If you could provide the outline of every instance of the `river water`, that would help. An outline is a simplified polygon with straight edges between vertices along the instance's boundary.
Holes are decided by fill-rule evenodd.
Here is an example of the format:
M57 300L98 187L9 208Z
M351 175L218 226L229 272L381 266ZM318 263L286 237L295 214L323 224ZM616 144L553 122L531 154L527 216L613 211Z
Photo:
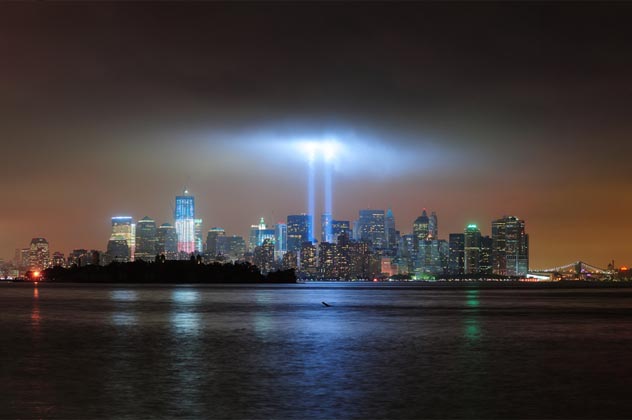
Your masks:
M345 284L307 284L263 286L76 285L0 284L0 418L249 418L632 418L632 293L629 289L475 290Z

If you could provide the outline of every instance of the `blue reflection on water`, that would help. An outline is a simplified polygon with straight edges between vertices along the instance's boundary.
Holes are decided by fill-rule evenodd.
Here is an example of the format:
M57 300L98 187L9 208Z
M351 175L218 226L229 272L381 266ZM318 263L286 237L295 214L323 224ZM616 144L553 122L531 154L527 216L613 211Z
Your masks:
M172 294L172 301L177 304L187 304L194 303L199 301L199 292L196 290L184 290L180 289L178 290L174 290Z
M172 292L171 299L174 305L170 318L171 325L175 332L179 334L198 335L200 332L201 321L197 306L200 299L198 290L183 290L179 289Z
M111 315L111 323L117 326L132 326L138 324L138 318L135 312L134 312L132 304L138 300L138 295L136 291L128 290L114 290L110 292L110 300L114 302L114 309Z
M138 295L136 291L128 290L115 290L110 292L110 300L114 301L133 302L138 300Z

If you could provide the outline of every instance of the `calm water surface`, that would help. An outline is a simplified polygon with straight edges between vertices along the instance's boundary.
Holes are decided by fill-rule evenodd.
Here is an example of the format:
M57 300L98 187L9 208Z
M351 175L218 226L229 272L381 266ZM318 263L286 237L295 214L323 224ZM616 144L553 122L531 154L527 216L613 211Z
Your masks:
M0 284L0 418L17 418L311 418L632 418L632 290L439 290L410 287L364 287L353 284L261 286L211 286L55 285Z

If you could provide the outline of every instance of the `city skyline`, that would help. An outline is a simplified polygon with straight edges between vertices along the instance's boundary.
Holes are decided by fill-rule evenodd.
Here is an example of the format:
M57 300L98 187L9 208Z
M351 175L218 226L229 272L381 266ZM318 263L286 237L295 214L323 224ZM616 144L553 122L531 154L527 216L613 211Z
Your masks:
M49 268L80 267L87 265L103 266L115 262L123 263L135 261L163 263L168 260L195 260L199 263L217 263L230 262L253 263L264 275L273 271L294 269L300 279L348 280L373 278L375 281L395 276L416 280L428 280L443 276L497 276L524 277L531 273L529 269L529 237L525 230L525 221L513 216L505 216L492 222L491 236L483 234L475 224L469 224L463 233L449 233L449 241L440 238L438 215L433 210L429 217L425 208L414 223L412 233L401 233L396 227L396 221L392 210L360 209L356 221L333 219L330 213L322 213L320 244L314 235L314 216L307 214L287 215L287 223L280 222L271 226L261 217L258 224L250 225L247 247L243 237L236 235L227 236L223 227L209 228L205 242L203 238L202 219L195 218L195 197L186 189L175 198L174 226L166 222L157 227L155 220L147 216L135 221L131 216L115 216L111 218L112 228L106 251L81 249L73 249L66 259L64 254L56 250L51 259L49 243L45 238L32 238L30 248L16 248L13 264L5 267L5 275L19 276L20 271L37 278L42 270ZM312 202L315 197L311 193L308 202Z
M149 216L159 224L173 221L173 197L185 184L196 196L196 215L204 220L205 232L214 225L247 238L249 226L262 218L275 222L290 214L310 212L306 200L309 171L294 146L297 141L336 141L342 146L338 161L332 163L331 213L334 219L355 220L359 208L392 209L400 231L407 234L424 207L435 210L441 219L442 238L475 222L483 232L491 232L491 220L513 214L529 222L531 266L551 266L581 259L603 267L613 258L618 266L631 264L632 202L627 165L632 148L629 112L632 87L627 70L632 63L627 44L632 8L626 4L499 4L495 3L355 4L213 4L155 5L119 4L26 4L3 4L0 22L0 56L7 57L0 81L0 132L4 159L0 183L5 198L0 214L0 258L8 260L34 237L48 238L52 251L85 248L104 249L112 215ZM324 201L322 179L313 186ZM323 177L323 167L315 166L316 176Z
M451 230L445 228L446 225L454 227L455 223L445 223L445 218L441 218L442 233L437 237L444 240L454 233L461 233L472 225L477 226L483 235L491 235L494 221L499 218L516 216L512 214L505 213L500 215L492 216L480 220L468 219L461 227ZM249 239L253 225L248 221L244 221L235 229L227 228L223 223L215 223L203 218L198 220L204 220L202 227L202 241L206 242L206 234L216 228L221 228L230 236L238 236L244 238L249 248ZM103 230L108 232L106 236L111 236L111 220L122 219L129 219L129 223L137 223L148 217L156 221L156 227L165 224L173 225L177 219L172 210L170 218L158 219L148 214L141 216L121 216L122 212L116 213L118 216L109 216L105 221ZM427 213L427 208L421 208L417 216L409 223L403 222L389 206L380 210L395 213L395 228L402 236L415 234L416 224L421 216ZM108 248L97 240L95 246L78 245L70 248L65 248L58 246L51 246L51 253L59 251L68 255L74 250L81 249L88 249L104 251ZM349 221L352 229L360 220L362 211L376 211L376 205L356 209L355 216L352 212L349 217L341 217L334 213L334 220L344 220ZM321 242L320 235L320 216L310 215L305 210L295 214L312 216L312 230L315 242ZM264 219L269 222L265 224L270 230L280 223L284 223L293 214L289 213L276 219L268 218L262 216L257 218L260 224ZM574 261L594 261L584 258L577 258L567 261L554 261L549 264L532 263L532 267L539 268L559 266ZM184 197L198 201L197 197L185 187L175 198L176 202ZM24 247L15 246L10 254L3 260L11 261L17 250ZM43 237L55 245L56 241L44 235L31 235L30 238ZM605 267L612 259L601 263L597 261L596 265ZM620 261L616 266L627 266L627 262ZM537 254L531 245L529 251L531 255ZM534 229L530 222L529 229L530 234ZM436 217L437 210L433 209L432 216ZM196 209L194 213L200 213ZM532 261L536 260L531 256Z
M524 277L531 273L529 269L529 237L525 229L525 221L513 216L505 216L492 222L491 236L483 234L475 224L469 224L463 233L449 233L449 241L439 236L439 216L433 210L429 217L425 208L414 223L412 233L402 233L397 229L395 217L391 209L360 209L355 221L333 219L331 213L322 213L320 227L321 241L315 237L314 217L310 214L288 215L286 221L268 225L262 217L258 223L250 226L247 245L242 236L228 235L222 227L209 228L205 242L203 238L202 219L195 218L195 196L185 189L182 194L175 197L174 226L166 222L157 227L155 220L147 216L135 221L131 216L115 216L110 219L112 228L106 251L99 250L73 249L66 259L64 253L55 251L51 260L49 242L44 238L32 238L30 248L16 248L13 264L4 268L16 277L21 271L32 277L48 268L81 267L87 265L105 266L113 262L125 263L134 261L159 262L194 259L199 263L219 263L232 262L253 264L265 275L273 271L294 269L300 279L383 279L397 277L418 280L429 280L444 276L495 276ZM311 192L307 202L313 203L314 196Z

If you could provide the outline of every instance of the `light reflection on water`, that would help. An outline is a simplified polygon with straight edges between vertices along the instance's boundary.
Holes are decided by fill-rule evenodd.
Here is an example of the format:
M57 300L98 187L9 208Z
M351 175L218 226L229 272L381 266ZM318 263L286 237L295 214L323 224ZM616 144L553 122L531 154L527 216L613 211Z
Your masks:
M198 290L185 290L177 289L172 292L171 297L173 304L170 317L172 328L177 334L196 335L200 333L200 323L201 321L198 304L200 297Z
M479 296L479 290L466 290L466 304L469 310L467 311L464 318L465 330L465 336L469 343L474 344L480 339L481 332L478 309L480 305Z
M0 288L0 345L12 358L0 367L0 418L146 418L150 417L241 418L378 418L632 417L632 405L627 394L632 384L632 366L627 353L632 340L632 293L623 291L548 291L438 290L309 285L257 287L98 286L32 285Z
M114 290L110 292L110 299L114 304L114 308L111 314L111 320L114 325L125 327L137 325L138 319L133 307L133 303L138 300L138 293L133 290Z
M40 316L39 303L39 290L36 285L33 290L33 302L31 314L31 318L33 329L34 331L38 331L41 318Z

